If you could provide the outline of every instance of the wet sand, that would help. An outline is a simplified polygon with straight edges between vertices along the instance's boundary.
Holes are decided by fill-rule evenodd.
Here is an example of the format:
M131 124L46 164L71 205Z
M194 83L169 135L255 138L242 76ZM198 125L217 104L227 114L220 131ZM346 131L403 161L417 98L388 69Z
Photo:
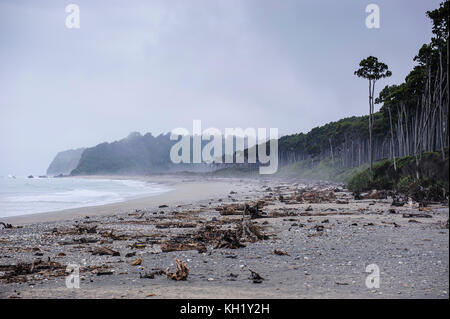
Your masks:
M155 209L162 205L168 205L173 206L189 204L199 201L216 198L227 194L236 187L230 180L212 179L210 180L193 177L173 176L101 176L89 176L80 178L105 179L123 179L130 180L134 179L144 181L161 184L170 188L170 190L161 194L141 197L121 202L104 205L84 207L42 213L5 217L0 220L16 225L20 225L44 222L50 222L70 220L87 216L94 216L112 214L123 214L136 209Z

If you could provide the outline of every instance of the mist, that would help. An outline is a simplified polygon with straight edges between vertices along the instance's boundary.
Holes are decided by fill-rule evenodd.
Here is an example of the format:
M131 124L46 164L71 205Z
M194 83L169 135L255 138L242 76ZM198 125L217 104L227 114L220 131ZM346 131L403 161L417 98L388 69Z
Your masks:
M26 1L8 0L0 2L0 153L0 175L14 175L43 174L58 151L91 146L120 139L135 131L156 135L169 132L176 127L191 128L193 119L201 119L205 127L229 128L240 127L278 128L280 135L309 131L313 127L345 117L367 113L367 84L354 76L352 72L362 58L375 54L392 67L393 77L379 82L377 91L385 85L401 82L414 65L413 58L418 50L431 37L431 25L424 12L438 6L440 1L377 1L381 11L381 29L367 29L364 22L366 1L205 1L135 1L128 3L120 1L75 1L80 8L80 29L68 29L65 25L67 3L59 1Z

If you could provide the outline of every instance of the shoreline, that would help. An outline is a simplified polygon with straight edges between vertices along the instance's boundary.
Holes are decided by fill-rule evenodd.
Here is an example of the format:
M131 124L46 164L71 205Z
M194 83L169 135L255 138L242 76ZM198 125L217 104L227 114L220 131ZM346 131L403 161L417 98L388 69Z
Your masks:
M88 216L113 215L125 214L133 210L145 209L149 210L156 209L161 205L173 206L190 204L194 202L198 202L225 196L237 186L221 178L202 178L170 175L150 176L113 176L99 175L97 176L77 176L77 178L93 179L126 180L136 180L155 183L170 188L170 189L159 194L146 195L113 203L79 207L53 211L3 217L0 221L16 225L24 225L37 223L67 221Z
M173 184L174 191L157 196L104 206L25 216L24 226L0 230L0 299L13 298L248 298L427 298L448 299L448 251L448 206L436 205L423 208L414 205L392 206L392 198L385 196L357 199L348 191L332 183L306 183L302 181L191 178L166 176L158 178ZM366 266L373 263L380 268L381 284L379 288L366 287ZM80 290L66 287L66 267L74 264L80 267ZM175 257L190 270L184 279L174 279ZM257 212L246 213L243 209L248 206ZM253 271L263 279L253 278Z

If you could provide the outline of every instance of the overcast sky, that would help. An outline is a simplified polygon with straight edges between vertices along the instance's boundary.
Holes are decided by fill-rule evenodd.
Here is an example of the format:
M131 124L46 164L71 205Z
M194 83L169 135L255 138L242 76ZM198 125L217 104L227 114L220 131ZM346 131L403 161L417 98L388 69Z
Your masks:
M277 127L281 135L307 131L316 126L345 117L366 114L368 110L367 82L352 75L361 59L373 54L388 64L393 73L392 78L378 82L378 89L390 84L402 82L414 64L412 59L422 44L429 41L432 27L424 12L439 7L439 0L393 0L373 1L351 0L236 0L86 1L0 0L0 175L42 174L58 151L118 140L135 131L157 135L178 127L187 127L191 132L193 119L200 119L204 128L213 126L222 129L226 127ZM381 11L381 29L368 29L365 25L365 6L372 2L378 4ZM72 2L80 6L80 29L68 29L65 24L66 16L65 7Z

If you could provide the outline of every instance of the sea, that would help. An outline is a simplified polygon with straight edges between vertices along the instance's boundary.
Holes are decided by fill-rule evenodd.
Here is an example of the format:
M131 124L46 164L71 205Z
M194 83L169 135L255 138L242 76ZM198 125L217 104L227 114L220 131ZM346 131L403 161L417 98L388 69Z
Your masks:
M66 209L109 204L137 198L161 194L170 190L168 186L150 182L134 180L110 179L99 179L68 177L58 178L44 178L10 177L0 177L0 217L24 215L45 212L57 211Z

